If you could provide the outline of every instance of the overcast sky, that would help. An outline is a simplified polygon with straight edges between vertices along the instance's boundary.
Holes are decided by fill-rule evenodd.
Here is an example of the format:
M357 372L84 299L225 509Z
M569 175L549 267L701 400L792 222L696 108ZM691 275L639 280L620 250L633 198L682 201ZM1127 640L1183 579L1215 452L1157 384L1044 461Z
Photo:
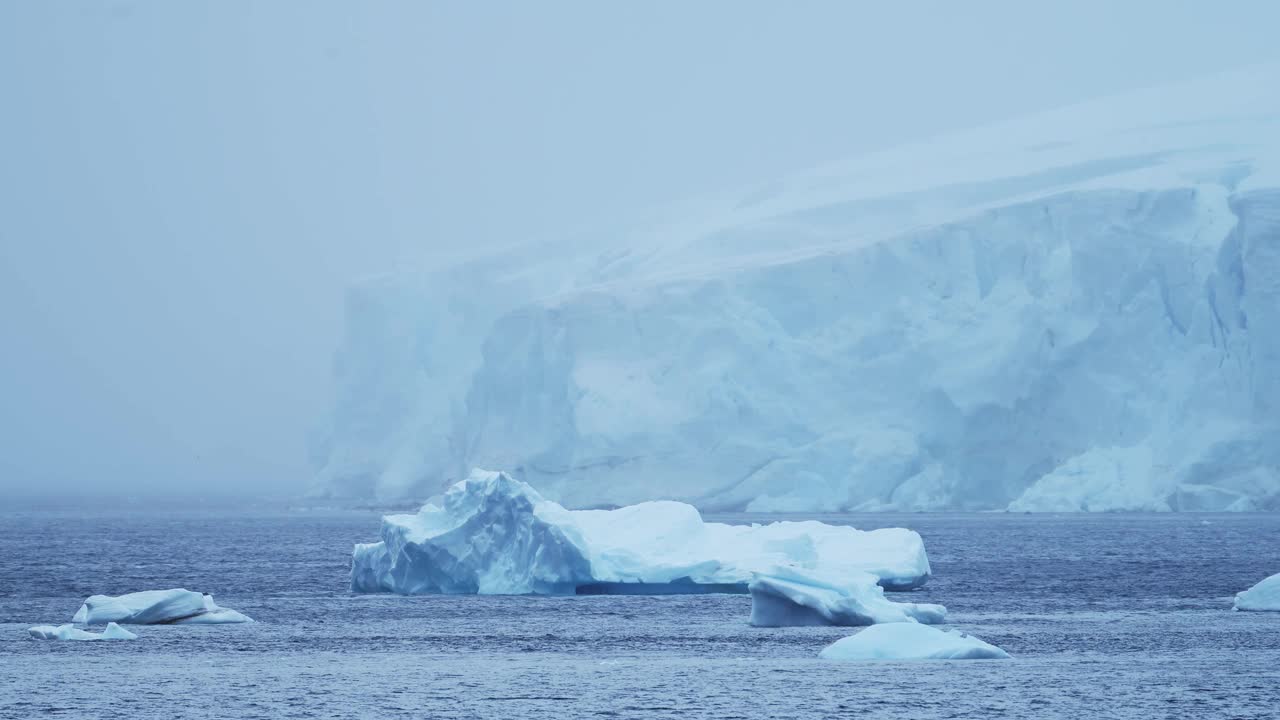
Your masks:
M340 335L343 287L354 277L434 262L442 254L585 227L625 225L626 218L691 195L760 181L838 157L1113 92L1273 58L1279 14L1270 2L1087 1L1059 2L318 2L314 0L109 2L0 0L0 500L35 495L300 494L309 482L306 434L327 412L332 355Z

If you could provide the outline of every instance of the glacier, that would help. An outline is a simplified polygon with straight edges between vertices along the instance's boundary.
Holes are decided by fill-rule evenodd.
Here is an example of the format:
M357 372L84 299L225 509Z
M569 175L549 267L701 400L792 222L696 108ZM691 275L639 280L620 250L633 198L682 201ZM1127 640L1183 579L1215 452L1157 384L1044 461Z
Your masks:
M940 623L945 621L946 608L938 604L895 602L887 599L877 577L869 573L846 572L837 580L827 580L785 566L766 572L757 573L748 586L752 601L749 624L759 627L811 626L817 625L854 626L901 622Z
M1234 609L1248 611L1275 611L1280 612L1280 573L1266 578L1245 591L1236 594L1234 605Z
M92 641L97 640L130 640L137 639L137 635L120 627L117 623L111 622L106 627L102 633L93 633L77 628L71 624L65 624L58 626L43 625L31 627L28 631L30 636L35 639L54 640Z
M864 531L812 521L738 525L705 522L692 505L670 501L648 502L612 510L569 510L545 498L527 484L504 473L477 470L448 490L439 505L427 504L416 514L383 517L380 541L354 546L350 584L353 592L391 592L403 594L663 594L709 592L744 593L758 573L787 577L841 578L852 585L877 617L918 612L913 604L897 609L882 596L881 587L902 591L922 585L931 573L921 536L913 531L897 528ZM874 589L856 587L865 577Z
M87 598L73 618L73 623L84 624L122 623L127 624L216 624L253 622L250 618L234 610L218 606L210 595L183 589L172 589L135 592L119 596L95 595Z
M878 510L1151 511L1280 510L1280 309L1280 92L1280 64L1265 65L1106 98L835 163L757 187L699 199L640 227L477 251L456 264L366 279L349 290L333 410L315 445L318 493L336 498L419 499L435 495L476 467L502 467L566 508L616 507L656 499L686 502L706 511L825 512Z
M1006 659L1010 657L1003 649L956 630L944 630L920 624L892 623L868 627L851 636L841 639L823 649L819 655L822 659L850 661L891 660L951 660L974 659Z

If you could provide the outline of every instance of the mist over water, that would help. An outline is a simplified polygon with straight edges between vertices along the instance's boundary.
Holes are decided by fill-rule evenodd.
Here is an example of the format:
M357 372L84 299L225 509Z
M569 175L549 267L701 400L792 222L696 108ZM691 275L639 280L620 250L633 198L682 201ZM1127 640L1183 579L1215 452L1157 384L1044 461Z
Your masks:
M344 288L353 278L421 265L469 251L592 228L618 228L658 207L942 131L1273 57L1274 6L1264 3L1085 2L1056 7L1009 2L923 3L894 7L830 2L789 9L765 3L629 6L571 2L503 7L413 2L121 2L8 2L0 9L0 325L6 337L0 359L0 496L22 498L297 496L309 486L308 435L328 410L333 351L340 339Z

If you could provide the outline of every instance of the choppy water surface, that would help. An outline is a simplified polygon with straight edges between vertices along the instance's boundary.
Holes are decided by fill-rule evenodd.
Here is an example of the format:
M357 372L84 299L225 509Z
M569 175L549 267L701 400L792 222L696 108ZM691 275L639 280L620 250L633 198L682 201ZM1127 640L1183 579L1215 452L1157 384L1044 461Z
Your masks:
M915 528L924 535L936 576L909 599L945 603L955 625L1010 651L1014 661L831 664L815 658L823 646L854 631L847 628L756 629L747 626L748 596L574 597L352 596L346 589L350 544L376 538L377 514L355 513L130 514L0 513L0 717L332 717L499 718L584 717L913 718L946 717L1280 718L1280 613L1232 613L1229 596L1280 569L1280 517L1259 515L1023 516L997 514L823 516L819 519L870 528L895 524ZM135 627L138 641L79 643L28 640L28 625L67 622L86 595L180 586L204 591L260 620L254 625Z

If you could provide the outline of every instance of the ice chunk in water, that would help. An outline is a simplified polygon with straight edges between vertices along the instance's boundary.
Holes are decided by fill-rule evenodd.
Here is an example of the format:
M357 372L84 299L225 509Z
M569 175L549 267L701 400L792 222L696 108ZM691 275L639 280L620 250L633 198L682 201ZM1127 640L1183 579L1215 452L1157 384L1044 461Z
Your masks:
M1236 595L1234 607L1236 610L1255 611L1280 611L1280 572L1261 581L1249 589L1241 592Z
M945 621L946 611L942 605L891 601L886 597L875 576L868 573L846 573L835 583L789 568L776 568L766 573L758 574L749 586L752 602L750 624L762 627L825 625L855 626L899 622L939 623Z
M1004 650L956 630L944 630L916 623L892 623L872 626L836 642L822 650L819 657L830 660L919 660L1002 659L1010 657Z
M110 622L129 624L216 623L253 622L250 618L238 612L217 606L211 596L183 589L173 589L136 592L114 597L102 595L95 595L88 598L73 618L73 622L80 624L100 624Z
M70 640L81 641L104 640L132 640L138 638L136 634L122 628L115 623L111 621L102 633L93 633L77 628L71 624L66 624L58 626L43 625L29 628L29 633L33 638L48 640Z

